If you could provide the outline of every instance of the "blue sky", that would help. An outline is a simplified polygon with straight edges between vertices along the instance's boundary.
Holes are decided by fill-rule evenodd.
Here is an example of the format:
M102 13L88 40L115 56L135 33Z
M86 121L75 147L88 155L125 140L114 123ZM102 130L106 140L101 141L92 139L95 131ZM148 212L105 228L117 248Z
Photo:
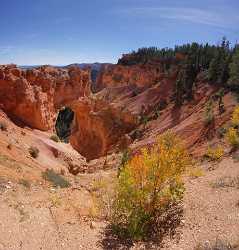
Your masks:
M224 34L234 44L239 38L239 0L122 0L23 0L1 0L0 25L1 29L0 42L0 64L11 63L22 65L45 64L61 65L77 62L116 62L120 55L144 46L171 47L175 45L193 41L200 42L218 43Z

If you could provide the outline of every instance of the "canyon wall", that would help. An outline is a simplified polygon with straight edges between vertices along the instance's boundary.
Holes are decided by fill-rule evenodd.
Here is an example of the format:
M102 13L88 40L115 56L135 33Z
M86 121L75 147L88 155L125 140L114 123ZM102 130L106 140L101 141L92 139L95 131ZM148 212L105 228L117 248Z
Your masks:
M226 112L220 113L218 109L218 100L214 98L215 119L212 127L206 127L205 122L205 105L219 90L218 86L209 84L201 79L196 79L192 100L185 100L181 107L175 106L175 84L177 77L177 70L165 73L164 74L160 63L149 63L138 65L127 66L117 65L106 65L101 71L96 82L97 94L92 94L90 90L91 81L89 70L82 70L77 67L72 67L64 69L45 66L29 70L22 70L13 65L0 66L0 109L4 110L13 121L20 124L41 130L53 130L58 110L64 106L70 107L75 114L70 138L70 142L75 149L89 160L98 158L114 151L120 151L128 147L137 150L143 146L153 144L157 136L170 128L181 136L188 148L196 154L203 151L197 150L199 146L205 143L209 137L214 138L217 134L218 128L228 121L235 104L232 95L225 93L223 99Z
M127 85L135 86L139 88L146 88L158 82L163 79L165 75L162 72L161 64L149 63L148 64L134 65L130 66L116 65L108 65L104 66L98 76L96 83L96 88L98 91L104 88L110 87L129 86Z
M0 66L0 108L2 109L17 123L41 130L49 130L53 129L58 109L74 100L78 99L79 97L89 95L90 93L90 72L86 70L81 70L77 67L73 67L68 69L63 69L47 66L43 66L35 69L23 70L18 68L14 65L7 65L5 66Z
M123 150L129 146L132 141L127 134L136 128L138 122L137 117L128 112L115 107L108 102L95 99L85 98L81 98L80 100L73 102L70 106L74 112L75 116L71 133L70 142L73 147L88 160L94 159L107 154L108 153L119 150Z

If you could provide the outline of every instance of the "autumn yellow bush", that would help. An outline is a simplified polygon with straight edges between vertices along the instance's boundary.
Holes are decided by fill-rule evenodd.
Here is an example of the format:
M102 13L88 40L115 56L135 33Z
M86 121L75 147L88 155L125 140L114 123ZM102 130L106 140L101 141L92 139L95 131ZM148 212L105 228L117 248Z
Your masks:
M239 106L238 106L234 109L231 120L233 126L235 127L239 126Z
M208 147L207 151L205 155L208 159L214 161L218 160L223 156L224 152L224 150L222 146L218 146L216 147Z
M230 128L229 128L225 136L225 137L228 142L233 148L237 148L239 145L239 138L238 134L237 129L236 129L232 127Z
M121 236L127 236L136 239L141 239L147 236L152 228L157 222L159 217L166 211L170 204L180 202L183 196L184 188L182 177L186 169L192 165L192 162L186 150L182 145L180 140L173 133L168 131L159 137L156 144L150 149L146 148L142 149L141 152L130 159L120 173L118 182L117 193L113 206L111 218L112 227L117 234Z

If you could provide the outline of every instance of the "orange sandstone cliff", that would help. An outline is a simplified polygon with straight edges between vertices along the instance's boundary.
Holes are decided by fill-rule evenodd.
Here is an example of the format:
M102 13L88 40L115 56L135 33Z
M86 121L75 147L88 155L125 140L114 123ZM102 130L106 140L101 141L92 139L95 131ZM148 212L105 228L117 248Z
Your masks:
M160 62L151 62L151 63L128 66L118 65L107 65L101 70L96 82L97 94L92 94L90 89L91 85L90 71L72 67L68 69L63 69L46 66L29 70L22 70L13 65L0 66L0 108L5 111L12 120L18 124L41 130L53 130L57 113L62 107L67 106L71 108L75 114L70 138L70 142L77 151L89 160L101 157L115 151L120 151L128 147L137 150L143 146L153 144L158 135L171 128L183 138L186 145L196 155L202 154L207 146L205 142L209 138L217 138L217 129L227 122L235 105L235 101L230 93L226 93L223 98L225 112L221 113L218 110L218 100L214 97L214 115L215 119L211 127L205 126L205 106L209 99L218 91L218 87L209 84L198 76L196 80L192 100L185 101L181 107L175 107L175 84L177 76L177 69L171 72L164 73Z
M61 107L78 98L85 95L89 95L90 91L90 76L88 71L83 71L76 67L68 69L60 69L48 66L44 66L36 69L26 70L22 70L13 65L0 66L0 108L2 109L17 123L41 130L48 130L53 129L57 111Z

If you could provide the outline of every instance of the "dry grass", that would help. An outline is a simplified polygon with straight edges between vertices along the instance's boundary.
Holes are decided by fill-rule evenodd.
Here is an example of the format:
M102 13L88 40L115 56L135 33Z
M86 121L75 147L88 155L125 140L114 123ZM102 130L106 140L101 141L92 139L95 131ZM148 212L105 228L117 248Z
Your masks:
M19 184L20 184L29 189L30 189L31 185L29 181L25 179L21 179L19 180Z
M69 182L65 178L58 174L52 169L47 169L46 171L42 173L42 177L46 180L52 183L55 187L66 188L71 186Z
M54 135L51 136L50 139L55 142L59 142L60 140L58 136L54 134Z
M7 131L7 124L6 123L1 121L0 124L0 130L3 131Z
M31 157L36 158L38 157L39 153L39 149L36 147L31 146L28 150L31 156Z
M239 190L239 176L235 176L237 177L224 177L220 178L213 183L212 182L212 187L215 188L238 188Z
M195 168L191 168L189 171L189 176L193 178L197 178L201 177L205 175L204 171L200 168L198 167L194 167Z
M54 194L49 197L51 198L49 198L51 203L53 207L57 207L61 206L62 203L60 197L55 194Z
M216 241L212 243L208 242L203 243L199 243L194 250L231 250L235 249L236 250L238 246L237 244L233 245L229 242L225 240L217 239Z

